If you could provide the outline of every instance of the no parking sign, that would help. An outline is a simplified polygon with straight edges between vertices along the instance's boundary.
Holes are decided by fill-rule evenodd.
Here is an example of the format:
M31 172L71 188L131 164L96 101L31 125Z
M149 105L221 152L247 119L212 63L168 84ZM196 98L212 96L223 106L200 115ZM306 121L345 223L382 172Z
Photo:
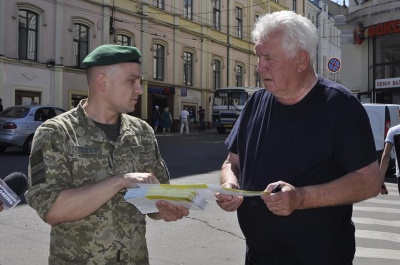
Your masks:
M335 73L339 71L341 67L341 63L339 59L337 58L331 58L328 63L328 68L330 72Z

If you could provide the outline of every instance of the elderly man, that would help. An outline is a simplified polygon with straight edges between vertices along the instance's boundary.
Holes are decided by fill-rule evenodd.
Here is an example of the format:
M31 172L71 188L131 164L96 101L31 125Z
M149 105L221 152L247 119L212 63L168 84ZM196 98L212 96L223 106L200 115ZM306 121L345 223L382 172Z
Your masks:
M141 76L140 51L134 47L115 45L104 45L94 49L82 62L87 68L87 77L89 88L88 98L81 101L77 107L44 123L35 134L29 164L29 176L30 188L26 194L27 201L43 220L52 226L51 232L49 264L149 264L145 233L145 217L132 205L124 201L124 191L139 183L169 183L169 172L160 154L153 130L146 122L126 114L134 110L139 97L143 92L141 85ZM156 203L160 212L148 215L152 218L173 221L189 214L188 210L180 206L176 207L164 201L160 201Z
M344 87L314 73L313 65L318 39L316 28L308 19L289 10L267 14L259 19L252 33L258 62L257 70L261 75L265 88L256 92L249 100L226 141L229 153L221 172L221 183L224 187L248 190L264 190L265 194L260 197L248 197L217 195L218 203L225 211L237 211L239 223L245 237L247 248L245 265L290 265L294 264L321 265L351 265L355 251L355 229L351 220L353 203L375 196L379 193L381 182L373 138L367 114L358 100Z

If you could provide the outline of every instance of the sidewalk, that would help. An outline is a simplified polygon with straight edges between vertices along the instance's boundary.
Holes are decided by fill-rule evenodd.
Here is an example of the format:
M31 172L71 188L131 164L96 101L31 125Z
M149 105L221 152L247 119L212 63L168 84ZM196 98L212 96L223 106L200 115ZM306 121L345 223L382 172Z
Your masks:
M197 127L195 130L191 130L190 129L189 134L187 134L186 135L185 130L182 134L177 131L171 132L170 134L166 133L165 135L161 132L157 132L155 135L158 137L159 136L163 137L166 136L172 136L187 135L193 135L210 134L218 134L217 130L214 128L206 129L205 132L199 132ZM227 136L229 135L229 131L226 135Z

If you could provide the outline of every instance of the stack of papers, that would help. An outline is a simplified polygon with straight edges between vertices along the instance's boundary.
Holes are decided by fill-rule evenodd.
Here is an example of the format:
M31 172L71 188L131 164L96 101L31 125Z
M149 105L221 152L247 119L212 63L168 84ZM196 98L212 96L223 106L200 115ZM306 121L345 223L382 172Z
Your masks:
M163 200L175 205L181 205L190 210L204 210L208 204L207 200L215 200L215 192L236 196L259 196L265 192L259 191L247 191L222 188L220 186L204 184L145 184L137 183L138 187L129 189L127 191L124 198L127 202L132 204L143 214L158 212L157 208L155 205L156 201Z

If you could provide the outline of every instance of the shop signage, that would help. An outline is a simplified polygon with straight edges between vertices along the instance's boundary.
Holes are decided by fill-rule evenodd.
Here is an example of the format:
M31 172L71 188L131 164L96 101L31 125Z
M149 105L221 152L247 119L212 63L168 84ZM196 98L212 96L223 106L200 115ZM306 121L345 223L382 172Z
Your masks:
M400 20L394 20L392 21L381 23L374 25L368 27L368 37L371 38L378 36L387 35L387 34L400 33Z
M400 87L400 77L396 77L398 78L379 79L376 79L375 82L375 88L377 89L392 88L396 87Z
M148 89L148 93L163 94L175 94L175 88L173 87L149 87Z
M186 97L187 95L187 88L186 87L182 87L181 90L181 95L182 97Z

